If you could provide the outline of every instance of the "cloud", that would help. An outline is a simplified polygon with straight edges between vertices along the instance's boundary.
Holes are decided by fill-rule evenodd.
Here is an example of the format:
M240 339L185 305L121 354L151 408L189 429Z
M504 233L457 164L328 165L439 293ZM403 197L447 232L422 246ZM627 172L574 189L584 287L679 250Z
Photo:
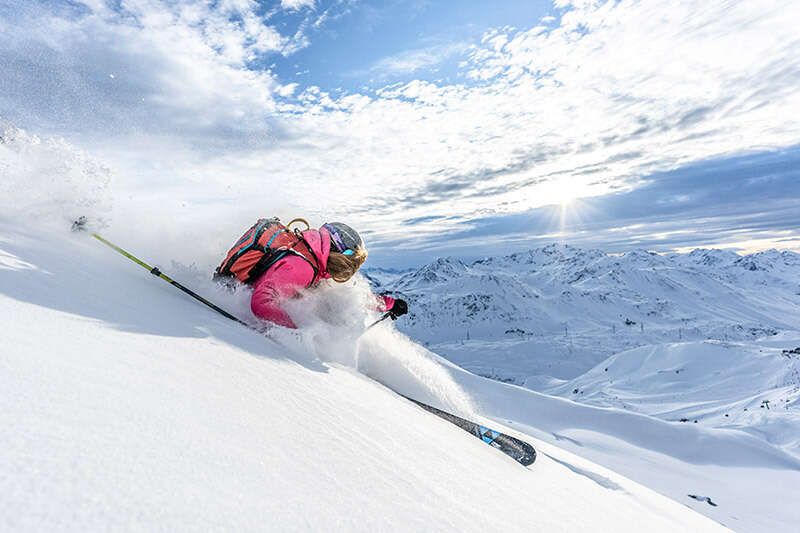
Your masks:
M451 223L419 224L417 233L447 232L457 220L468 220L491 214L515 213L558 202L568 195L584 198L634 190L646 176L710 158L793 145L800 139L800 124L794 118L800 110L800 47L792 20L800 16L800 6L773 1L761 3L620 1L616 2L563 2L559 22L520 31L504 29L488 32L462 65L465 80L454 85L415 80L366 93L355 108L348 105L352 96L337 98L323 93L292 109L291 128L304 147L280 142L279 155L302 180L323 170L326 194L348 186L354 208L367 224L370 212L380 208L385 235L400 234L390 225L393 220L442 216Z
M465 53L470 46L464 43L446 43L404 51L384 58L374 64L365 71L359 71L358 75L370 74L379 79L414 74L420 71L431 70L458 55Z
M275 110L275 94L289 91L269 71L248 69L249 64L265 55L279 54L296 47L293 36L283 35L259 14L259 4L250 0L228 0L214 4L186 1L165 3L140 0L119 4L96 0L79 3L53 3L33 2L10 13L0 13L0 66L5 74L0 79L0 113L30 127L62 133L119 137L134 131L199 138L238 132L245 136L266 129L268 115Z
M272 14L262 14L256 3L244 0L209 3L132 0L123 4L94 2L31 3L0 14L0 113L37 132L41 128L95 141L77 143L104 156L124 175L116 183L147 195L143 182L173 187L206 203L218 199L240 213L263 209L264 194L310 216L343 218L371 232L376 242L424 241L463 231L465 222L525 213L571 198L623 198L647 186L664 173L699 161L792 146L800 140L800 48L794 21L800 19L800 4L775 0L733 3L721 0L609 1L557 1L557 17L528 28L491 30L465 51L456 82L409 81L348 94L282 83L270 70L259 67L264 56L289 53L309 43L306 29L283 30ZM412 78L418 69L435 67L449 52L423 48L387 60L380 68ZM718 227L735 228L738 219L722 217ZM720 199L711 193L704 201L712 204ZM416 221L410 233L404 221Z
M313 9L315 6L315 0L281 0L281 7L285 9L290 10Z
M675 170L646 177L643 183L633 190L585 199L566 206L546 206L519 213L487 216L460 222L457 228L444 235L427 236L424 240L408 240L376 243L384 264L409 264L403 256L417 258L410 264L444 255L480 257L505 254L548 244L556 241L618 253L640 247L661 252L680 251L696 247L728 248L748 252L769 247L786 248L800 251L800 201L800 145L785 150L708 160ZM405 222L413 226L421 222L412 219ZM400 245L406 248L398 253Z

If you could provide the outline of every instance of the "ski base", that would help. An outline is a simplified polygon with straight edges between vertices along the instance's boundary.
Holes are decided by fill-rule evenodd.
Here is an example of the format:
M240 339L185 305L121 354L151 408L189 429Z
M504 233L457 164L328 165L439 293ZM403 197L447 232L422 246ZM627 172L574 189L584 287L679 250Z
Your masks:
M532 445L524 441L449 413L408 397L402 396L420 407L461 428L512 458L524 466L532 465L536 458L536 452Z

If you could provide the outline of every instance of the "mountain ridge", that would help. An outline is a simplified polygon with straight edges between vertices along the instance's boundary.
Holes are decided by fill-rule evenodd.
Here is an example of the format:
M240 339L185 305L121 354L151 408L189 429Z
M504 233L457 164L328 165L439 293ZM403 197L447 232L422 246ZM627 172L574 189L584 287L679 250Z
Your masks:
M509 346L501 342L528 339L548 346L549 355L529 349L529 357L547 361L554 377L570 379L586 371L614 353L648 344L694 340L749 341L800 328L800 254L789 251L770 250L744 255L721 249L697 249L685 254L660 254L640 249L617 255L555 243L522 252L465 263L455 258L442 258L417 269L387 276L380 271L366 270L376 287L404 297L411 303L409 320L399 325L402 330L449 354L456 354L451 345L478 340L500 342L495 352L507 354ZM530 369L530 374L549 374L542 366ZM581 352L581 361L575 361L575 352ZM562 365L563 359L570 359L574 364Z

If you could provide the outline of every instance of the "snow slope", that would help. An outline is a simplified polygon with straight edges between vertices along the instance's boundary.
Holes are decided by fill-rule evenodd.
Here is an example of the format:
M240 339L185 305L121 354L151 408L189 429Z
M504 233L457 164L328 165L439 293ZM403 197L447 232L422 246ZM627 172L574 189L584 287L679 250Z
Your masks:
M668 420L702 424L713 427L740 429L755 435L800 457L800 353L753 343L729 343L718 341L704 341L648 346L616 354L582 376L548 389L548 393L574 397L591 404L632 410Z
M723 527L680 504L559 448L531 439L545 453L528 470L454 427L411 404L353 367L397 388L451 408L478 406L478 412L508 421L516 429L545 437L557 425L565 434L573 413L583 413L574 427L600 436L602 429L586 422L587 413L603 411L479 378L448 365L385 327L365 337L352 367L324 360L326 338L317 343L319 354L307 350L307 337L279 344L225 320L83 235L37 233L2 222L0 226L0 443L0 530L144 529L149 530L383 530L642 531L717 531ZM799 468L789 457L760 451L754 443L738 436L725 449L747 468L783 471ZM695 439L718 441L693 428ZM640 434L638 444L657 444ZM683 457L675 461L703 462L701 458ZM708 504L681 500L700 509ZM332 338L330 351L341 351ZM233 295L225 303L237 306Z

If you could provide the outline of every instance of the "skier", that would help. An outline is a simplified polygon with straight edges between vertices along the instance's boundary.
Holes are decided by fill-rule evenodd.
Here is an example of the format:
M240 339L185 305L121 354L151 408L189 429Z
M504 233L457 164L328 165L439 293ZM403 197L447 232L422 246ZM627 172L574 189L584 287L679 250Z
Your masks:
M367 258L367 250L361 237L354 229L344 223L334 222L325 223L318 229L312 229L304 219L296 219L285 226L276 219L261 219L236 243L216 272L215 278L235 278L252 286L251 310L259 318L290 328L298 327L282 306L288 299L298 297L303 289L317 287L321 280L329 279L342 283L350 280ZM375 310L386 313L393 319L409 312L405 300L383 295L378 297ZM292 224L299 221L306 225L306 230L289 230Z

